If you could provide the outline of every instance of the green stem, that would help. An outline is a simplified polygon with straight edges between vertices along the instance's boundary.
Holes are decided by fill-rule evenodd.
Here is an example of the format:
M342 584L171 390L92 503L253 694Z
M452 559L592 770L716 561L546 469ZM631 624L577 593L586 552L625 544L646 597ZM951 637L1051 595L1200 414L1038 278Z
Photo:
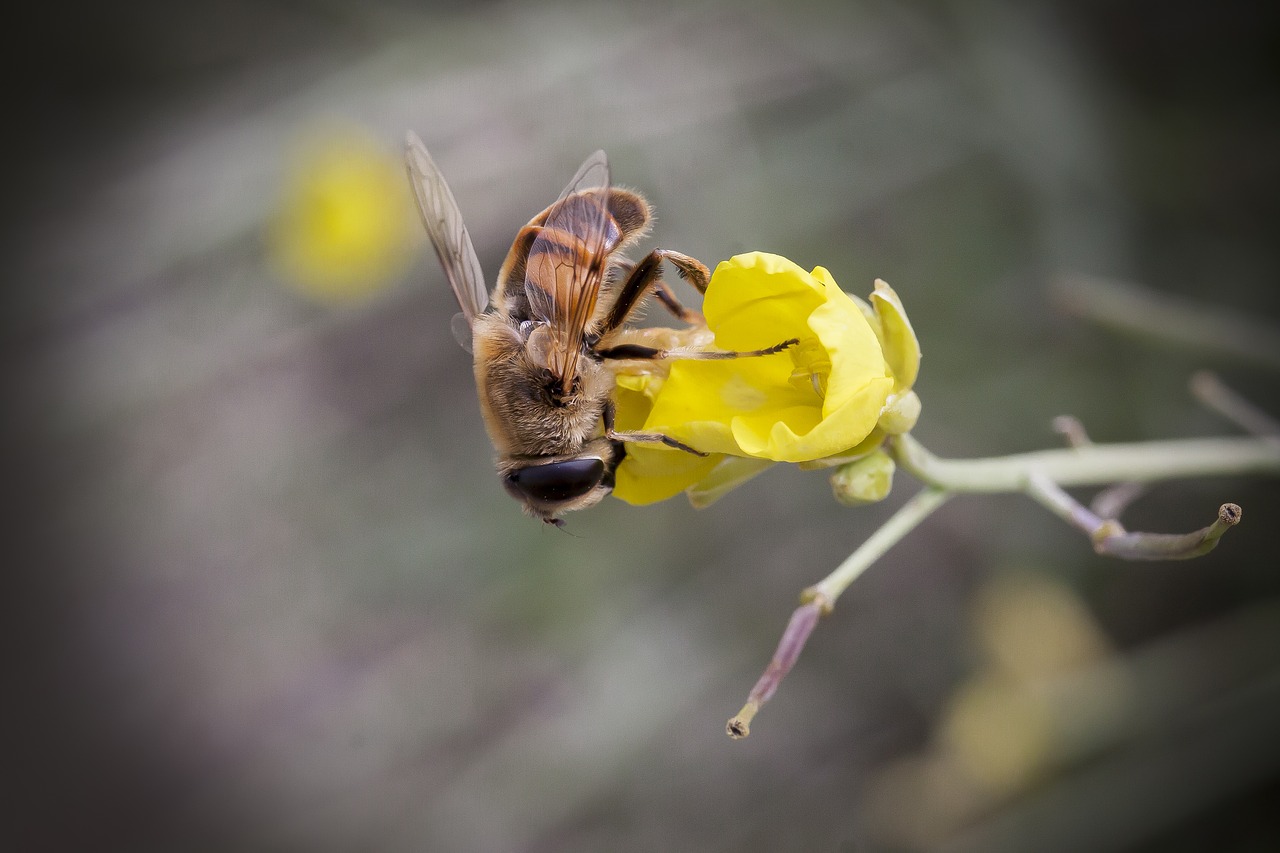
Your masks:
M1190 388L1197 400L1253 435L1280 437L1280 422L1231 389L1215 374L1209 371L1199 371L1191 377Z
M817 600L822 602L824 609L829 609L844 590L872 564L946 501L952 495L949 491L934 487L928 487L915 495L865 541L829 575L805 591L803 598L807 601Z
M1037 471L1060 486L1098 485L1123 481L1151 482L1156 480L1218 475L1255 474L1280 474L1280 440L1269 437L1199 439L1117 444L1097 444L987 458L953 460L936 457L909 434L893 438L892 451L899 466L928 485L953 492L1026 492L1031 472Z
M732 738L747 737L751 721L794 664L821 615L829 611L843 591L869 567L955 493L1021 492L1031 497L1089 536L1097 552L1125 559L1185 559L1211 551L1225 531L1239 522L1241 510L1234 504L1223 504L1217 520L1206 528L1183 535L1128 533L1114 518L1102 516L1075 501L1062 487L1124 483L1128 489L1105 500L1118 512L1133 496L1134 484L1172 478L1240 474L1280 474L1280 440L1275 437L1205 439L1100 445L1089 443L1082 429L1077 431L1074 447L989 458L954 460L937 458L908 433L891 439L890 450L899 467L923 481L926 487L913 497L829 575L805 591L770 664L753 689L740 713L729 720L727 730Z
M1170 342L1183 348L1230 356L1245 362L1280 370L1280 330L1243 312L1227 309L1213 303L1183 299L1132 284L1076 275L1064 278L1054 284L1055 295L1060 305L1073 313L1119 330Z
M839 595L873 563L947 500L949 492L927 486L905 504L839 566L820 582L805 590L801 597L802 602L791 617L770 663L751 691L743 708L728 721L726 729L731 738L740 739L749 735L751 721L764 703L771 698L783 678L790 671L821 616L830 611Z

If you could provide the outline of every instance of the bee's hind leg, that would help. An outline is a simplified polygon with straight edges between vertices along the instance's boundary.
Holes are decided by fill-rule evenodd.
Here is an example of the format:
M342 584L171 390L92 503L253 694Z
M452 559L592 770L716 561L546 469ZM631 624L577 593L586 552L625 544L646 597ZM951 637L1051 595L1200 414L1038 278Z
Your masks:
M691 324L703 324L703 318L699 312L684 307L660 277L662 260L670 261L682 277L701 293L705 293L711 275L705 265L691 257L671 250L655 249L630 268L626 279L619 289L613 305L601 328L593 334L592 344L620 327L647 291L651 291L674 315ZM662 349L636 344L622 344L595 350L595 356L604 359L629 359L652 360L675 359L716 360L771 355L799 343L798 339L792 338L769 347L748 351L726 351L685 348Z
M701 293L705 293L710 274L706 266L694 258L672 250L655 249L637 263L629 266L627 277L618 290L616 299L598 334L602 337L621 326L647 292L651 292L674 316L691 325L701 324L704 320L698 311L685 307L666 283L661 278L662 260L670 261L680 276Z

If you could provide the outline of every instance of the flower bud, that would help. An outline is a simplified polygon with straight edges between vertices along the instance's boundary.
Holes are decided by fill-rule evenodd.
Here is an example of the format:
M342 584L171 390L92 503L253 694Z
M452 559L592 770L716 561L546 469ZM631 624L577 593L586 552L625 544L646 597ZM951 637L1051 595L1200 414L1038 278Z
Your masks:
M880 414L877 425L885 433L889 435L898 435L908 432L916 425L921 409L921 401L915 392L910 390L905 393L897 394L890 394Z
M831 480L834 496L840 503L850 506L854 506L878 502L888 496L891 489L893 476L896 466L893 459L882 449L839 468L833 473Z

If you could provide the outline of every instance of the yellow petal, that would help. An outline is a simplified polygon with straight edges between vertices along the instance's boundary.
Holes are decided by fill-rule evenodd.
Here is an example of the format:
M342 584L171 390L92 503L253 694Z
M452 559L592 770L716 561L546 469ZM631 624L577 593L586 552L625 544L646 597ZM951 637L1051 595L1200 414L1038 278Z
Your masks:
M829 372L822 397L816 390L785 401L779 392L771 396L771 408L739 416L732 422L734 438L746 454L782 461L804 462L837 454L864 440L874 429L892 385L878 339L856 303L836 286L825 269L818 267L812 276L824 285L824 302L816 307L806 321L810 334L815 335L826 355Z
M744 418L768 429L783 411L796 410L802 420L816 421L820 413L820 399L815 390L796 387L790 383L791 363L783 352L774 355L725 361L683 361L672 364L670 375L654 403L644 428L672 436L701 451L747 455L735 437L734 419ZM807 431L812 422L801 424Z
M729 350L748 350L767 347L785 340L804 328L809 314L825 300L825 288L801 267L780 256L754 252L736 256L717 265L704 301L703 312L710 328L714 330L717 347Z
M824 415L828 416L868 394L868 386L878 387L878 380L888 378L888 368L876 335L853 300L837 288L832 287L826 304L817 308L810 317L808 323L827 351L831 367L824 404ZM874 420L861 434L866 435L874 425ZM871 397L878 397L878 391L871 390Z
M747 457L724 456L707 476L687 490L687 496L692 506L699 509L709 506L727 493L775 464L773 461Z
M719 455L703 457L663 446L629 443L626 445L627 455L617 469L613 495L633 505L642 505L661 501L680 493L707 477L723 457Z
M627 454L617 469L614 496L634 505L642 505L667 499L685 490L705 477L715 466L720 457L703 457L658 445L627 443ZM618 374L614 396L616 428L620 430L639 430L644 427L653 403L653 398L664 385L664 377L659 374L624 374Z
M811 407L798 407L771 412L754 418L739 417L733 420L733 435L744 454L788 462L800 462L818 459L839 453L864 440L874 429L879 412L892 384L890 379L883 376L869 382L843 406L822 417L821 411Z
M838 453L862 441L873 430L892 384L876 334L855 302L838 288L826 270L819 267L811 274L784 258L758 253L737 256L718 266L703 309L721 347L747 350L799 337L801 344L784 353L723 361L688 361L674 363L644 428L670 435L700 450L792 462L811 460ZM808 369L813 382L792 381Z
M815 470L840 466L858 460L879 449L884 441L886 434L878 423L876 428L864 439L853 447L829 456L798 463L798 467L802 470Z
M615 378L615 390L613 396L615 411L615 426L619 431L639 430L643 427L653 406L653 400L662 386L665 378L659 375L649 374L618 374Z
M900 298L885 281L877 279L871 299L881 324L885 359L889 364L895 377L894 390L900 392L912 387L917 377L921 354L919 342L908 319Z

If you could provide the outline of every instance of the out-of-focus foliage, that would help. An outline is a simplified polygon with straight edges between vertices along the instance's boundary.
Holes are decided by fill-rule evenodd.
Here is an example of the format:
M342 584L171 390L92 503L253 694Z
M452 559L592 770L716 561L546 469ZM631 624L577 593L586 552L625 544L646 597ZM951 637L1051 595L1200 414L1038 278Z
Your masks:
M1191 530L1226 499L1244 506L1245 522L1203 560L1139 566L1103 559L1043 509L1013 497L954 499L843 595L747 742L729 742L722 729L767 660L799 591L831 570L910 493L903 476L884 503L851 509L832 500L826 474L777 465L700 512L677 500L639 508L613 500L570 519L569 536L525 519L496 482L473 395L470 360L449 334L454 301L426 242L359 300L312 299L281 272L268 239L302 155L331 122L361 129L371 152L395 152L414 128L450 179L486 272L493 277L519 226L550 202L588 151L607 149L616 182L643 190L659 214L649 242L715 262L754 249L825 267L853 294L882 277L903 297L925 354L916 389L927 404L914 434L939 455L992 455L1056 444L1050 419L1070 411L1102 442L1219 433L1230 428L1188 399L1186 376L1204 366L1276 414L1275 374L1089 326L1058 311L1047 286L1061 271L1138 281L1158 294L1207 299L1276 323L1280 123L1267 7L1082 2L483 3L434 8L388 1L357 4L112 5L35 25L14 96L30 107L13 138L6 394L18 547L11 561L8 758L17 849L584 850L821 850L950 845L984 851L1274 848L1280 634L1276 483L1217 479L1158 487L1125 514L1133 529ZM401 246L398 220L350 222L351 246ZM342 266L328 239L306 241L321 290Z

